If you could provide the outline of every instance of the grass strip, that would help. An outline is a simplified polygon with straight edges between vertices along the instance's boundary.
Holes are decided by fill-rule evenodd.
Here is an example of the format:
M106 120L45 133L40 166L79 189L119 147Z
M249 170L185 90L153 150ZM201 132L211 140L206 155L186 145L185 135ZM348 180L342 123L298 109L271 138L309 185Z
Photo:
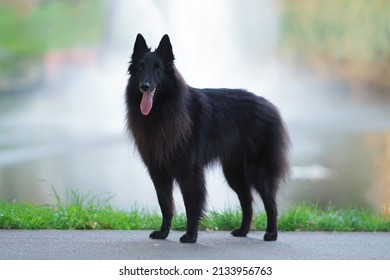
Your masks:
M134 206L129 212L113 208L108 202L109 199L102 200L75 192L71 192L71 200L66 204L55 192L56 206L39 206L28 203L15 203L0 201L0 229L85 229L150 230L160 228L161 216L142 207ZM345 209L340 209L333 206L321 207L313 203L303 203L291 207L280 214L279 219L279 229L283 231L390 231L390 217L378 214L371 211L351 208ZM201 229L209 231L232 230L240 225L241 213L239 209L210 210L201 221ZM266 224L266 216L264 212L259 212L254 215L252 226L252 230L264 231ZM172 230L184 230L186 225L186 219L184 214L176 214L172 223Z

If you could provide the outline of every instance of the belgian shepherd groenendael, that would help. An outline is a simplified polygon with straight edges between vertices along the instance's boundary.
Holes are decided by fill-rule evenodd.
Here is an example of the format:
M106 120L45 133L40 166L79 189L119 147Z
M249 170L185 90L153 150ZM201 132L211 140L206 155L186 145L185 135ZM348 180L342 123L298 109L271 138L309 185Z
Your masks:
M186 232L179 240L185 243L196 242L199 222L204 212L206 195L204 169L211 163L219 160L228 184L237 193L242 209L242 222L240 227L232 231L233 236L246 236L250 228L252 216L252 186L259 193L263 201L267 216L267 226L264 240L271 241L277 239L277 208L275 199L279 184L285 178L288 168L287 152L288 136L278 111L270 102L247 91L235 89L199 89L188 86L174 65L174 56L168 35L164 35L155 51L150 51L142 35L138 34L128 70L130 74L126 90L127 126L133 137L137 148L148 170L155 187L163 217L161 229L152 233L150 237L156 239L164 239L168 236L174 211L172 192L174 179L178 184L182 193L186 210L187 224Z

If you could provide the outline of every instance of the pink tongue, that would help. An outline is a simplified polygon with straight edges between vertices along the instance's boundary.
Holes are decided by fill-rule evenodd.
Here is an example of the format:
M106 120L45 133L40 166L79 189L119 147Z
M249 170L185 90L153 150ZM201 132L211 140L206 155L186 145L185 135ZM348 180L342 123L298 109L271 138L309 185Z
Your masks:
M153 103L153 99L154 91L150 92L144 92L143 95L140 105L140 109L143 115L145 115L145 116L149 114L152 108Z

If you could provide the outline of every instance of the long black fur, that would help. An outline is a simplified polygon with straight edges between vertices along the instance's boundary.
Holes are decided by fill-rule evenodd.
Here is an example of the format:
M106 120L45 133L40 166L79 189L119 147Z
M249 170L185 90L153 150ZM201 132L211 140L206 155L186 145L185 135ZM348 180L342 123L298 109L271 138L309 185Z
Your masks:
M237 193L242 209L242 222L240 227L232 231L233 236L246 236L250 228L252 217L252 187L259 193L263 201L267 216L267 226L264 240L268 241L277 239L277 207L275 199L279 185L285 178L288 171L287 151L289 142L287 133L277 108L265 99L244 90L236 89L199 89L188 86L174 65L174 56L168 35L164 35L157 49L151 52L142 36L138 33L129 69L130 76L126 90L127 127L133 138L136 146L155 186L163 218L160 230L152 232L150 237L156 239L164 239L168 236L174 211L172 192L174 180L179 184L186 208L187 224L186 232L179 241L187 243L196 242L199 222L204 213L206 192L204 170L211 163L219 160L228 184ZM147 115L141 114L140 105L144 93L155 90L152 108Z

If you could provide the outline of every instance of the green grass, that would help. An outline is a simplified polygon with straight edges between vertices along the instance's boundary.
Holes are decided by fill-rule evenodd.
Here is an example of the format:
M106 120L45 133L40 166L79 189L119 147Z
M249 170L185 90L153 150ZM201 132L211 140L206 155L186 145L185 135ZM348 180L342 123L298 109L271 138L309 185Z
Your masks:
M159 228L161 221L160 215L138 206L129 211L125 211L113 208L109 203L109 198L101 200L88 194L80 194L74 191L70 192L65 202L54 192L56 199L56 206L39 206L26 203L13 203L0 201L0 229L114 229L137 230L150 230ZM390 217L373 213L367 210L349 209L338 209L332 206L322 208L315 204L307 203L302 203L282 212L279 218L279 229L283 231L390 231ZM223 230L231 230L240 225L241 213L238 209L227 209L219 211L209 211L201 223L201 229L210 231ZM266 217L264 212L255 213L252 225L253 230L265 231ZM172 230L184 230L186 223L185 214L179 214L174 217L172 225Z

